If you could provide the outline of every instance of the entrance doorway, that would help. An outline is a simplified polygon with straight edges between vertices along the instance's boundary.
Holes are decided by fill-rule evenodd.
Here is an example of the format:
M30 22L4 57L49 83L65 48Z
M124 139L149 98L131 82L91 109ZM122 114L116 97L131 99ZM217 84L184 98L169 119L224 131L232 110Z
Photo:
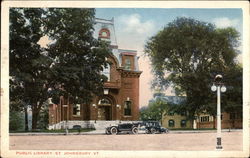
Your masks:
M111 101L107 98L103 98L99 100L98 103L98 120L112 120L112 108L111 110L112 105Z
M98 106L98 120L111 120L111 107L107 106Z

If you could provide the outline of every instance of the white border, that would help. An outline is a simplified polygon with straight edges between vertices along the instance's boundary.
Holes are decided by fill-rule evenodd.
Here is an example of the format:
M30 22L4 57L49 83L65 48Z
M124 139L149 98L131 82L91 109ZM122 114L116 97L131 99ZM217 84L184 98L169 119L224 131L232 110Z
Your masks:
M105 151L98 151L100 155L95 157L167 157L235 157L248 157L249 153L249 125L250 85L249 87L250 79L250 69L249 34L249 3L245 1L199 1L154 1L156 2L148 1L70 1L4 1L2 4L2 12L1 43L1 88L3 88L1 95L1 157L17 157L14 150L9 150L9 135L8 131L9 125L8 126L9 112L9 76L8 78L9 70L9 59L8 55L9 45L8 43L9 39L9 7L63 7L67 8L71 7L78 8L127 8L242 8L243 12L243 117L243 151ZM41 155L37 156L33 155L29 156L26 155L18 157L42 157ZM55 155L45 157L58 157ZM70 157L79 157L75 155Z

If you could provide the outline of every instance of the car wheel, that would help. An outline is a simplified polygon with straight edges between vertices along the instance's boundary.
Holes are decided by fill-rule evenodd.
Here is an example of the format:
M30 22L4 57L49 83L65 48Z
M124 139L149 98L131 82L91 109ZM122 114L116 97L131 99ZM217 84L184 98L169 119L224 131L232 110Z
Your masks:
M156 133L156 129L155 128L151 128L151 133L154 134Z
M145 131L146 134L150 134L150 132L147 128Z
M106 128L105 133L108 135L112 134L110 132L110 130L109 132Z
M116 127L112 127L110 131L111 134L114 135L118 133L118 131Z
M137 127L133 127L132 130L133 135L134 134L138 134L138 128Z

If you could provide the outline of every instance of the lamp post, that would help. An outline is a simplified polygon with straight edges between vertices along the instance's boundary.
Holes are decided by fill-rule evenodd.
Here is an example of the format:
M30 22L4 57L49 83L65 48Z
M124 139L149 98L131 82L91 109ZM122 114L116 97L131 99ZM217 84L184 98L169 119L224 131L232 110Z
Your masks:
M217 74L214 80L213 86L212 84L211 90L215 92L216 90L217 92L217 144L216 149L219 149L217 150L224 148L222 147L221 132L221 92L226 92L226 88L221 81L222 81L223 77L221 76L223 75Z

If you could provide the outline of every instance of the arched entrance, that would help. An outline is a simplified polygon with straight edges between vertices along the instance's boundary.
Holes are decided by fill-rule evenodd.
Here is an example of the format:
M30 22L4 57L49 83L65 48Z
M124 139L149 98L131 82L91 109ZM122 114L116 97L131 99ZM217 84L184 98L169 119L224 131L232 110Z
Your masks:
M104 98L99 99L98 104L97 119L100 120L112 120L112 103L111 99L107 97L102 97Z

